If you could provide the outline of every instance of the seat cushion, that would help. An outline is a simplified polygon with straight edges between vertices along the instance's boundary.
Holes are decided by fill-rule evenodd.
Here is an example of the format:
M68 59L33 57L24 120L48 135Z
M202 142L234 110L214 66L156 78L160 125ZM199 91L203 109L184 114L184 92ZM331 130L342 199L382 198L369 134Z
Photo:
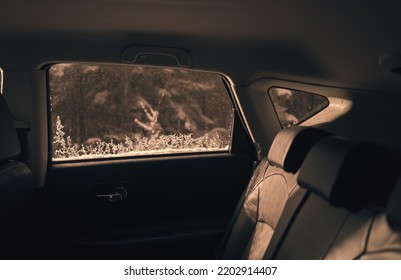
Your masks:
M223 254L223 259L262 259L273 235L288 199L297 187L296 178L298 169L305 156L313 145L322 138L327 137L332 134L316 128L308 127L291 127L282 130L278 133L270 149L268 157L262 160L252 177L244 196L244 200L240 202L239 211L236 213L232 227L229 230L227 241Z

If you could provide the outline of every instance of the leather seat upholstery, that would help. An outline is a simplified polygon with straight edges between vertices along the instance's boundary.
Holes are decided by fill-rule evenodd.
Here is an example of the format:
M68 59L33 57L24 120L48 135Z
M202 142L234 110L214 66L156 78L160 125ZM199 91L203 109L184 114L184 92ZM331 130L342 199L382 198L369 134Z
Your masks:
M385 211L381 211L376 209L365 209L357 213L352 214L349 221L345 224L333 246L332 250L328 252L326 259L349 259L372 260L401 260L401 181L401 177L397 182L393 190Z
M288 199L295 191L297 187L296 178L296 174L304 158L314 144L321 139L331 134L316 128L308 127L290 127L280 131L275 138L271 147L267 158L263 159L255 171L244 194L244 196L233 219L232 225L229 229L222 255L222 259L262 259L273 235L285 205Z
M308 189L322 197L335 206L339 206L354 210L360 209L372 203L384 205L387 201L401 170L401 155L396 151L386 147L374 143L349 139L333 136L322 140L313 147L303 163L298 179L300 186Z
M401 200L401 187L393 189L401 170L401 155L396 151L386 147L366 142L350 140L338 137L327 137L317 143L306 157L302 165L298 178L299 185L312 192L296 216L293 223L288 226L287 233L283 238L283 242L276 255L276 259L401 259L401 235L397 230L401 228L400 204ZM391 198L387 208L387 215L385 209L391 193ZM390 222L387 222L386 214Z
M394 188L387 206L387 218L388 222L392 229L396 231L401 231L401 177L400 177L397 182L395 187Z

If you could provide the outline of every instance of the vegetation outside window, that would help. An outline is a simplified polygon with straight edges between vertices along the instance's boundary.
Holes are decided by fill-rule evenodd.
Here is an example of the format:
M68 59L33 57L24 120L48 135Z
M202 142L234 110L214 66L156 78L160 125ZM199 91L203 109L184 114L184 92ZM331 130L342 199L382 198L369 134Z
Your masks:
M168 154L208 152L226 152L230 151L233 122L233 109L220 75L213 73L185 70L126 65L89 64L81 63L66 63L52 65L48 71L51 103L52 143L52 157L53 161L68 160L84 160L98 158L123 157Z
M295 90L276 87L271 87L268 92L272 102L278 118L282 127L287 127L297 125L301 123L315 115L320 112L328 106L329 106L329 101L326 97L316 94Z

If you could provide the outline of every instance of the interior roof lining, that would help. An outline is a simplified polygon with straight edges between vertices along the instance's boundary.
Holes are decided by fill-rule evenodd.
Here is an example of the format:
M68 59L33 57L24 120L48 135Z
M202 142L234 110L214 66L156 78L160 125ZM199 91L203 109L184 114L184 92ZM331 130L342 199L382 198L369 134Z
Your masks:
M3 39L0 48L2 67L7 70L23 69L27 70L38 69L46 63L60 61L92 61L119 62L122 49L131 44L140 44L184 48L191 54L195 68L225 73L238 85L245 85L260 78L268 77L344 87L397 91L401 89L401 78L378 65L378 56L383 53L401 53L401 38L399 34L401 2L392 0L378 2L350 3L332 2L326 3L316 0L311 0L306 3L293 0L275 1L245 1L155 0L151 1L135 0L97 0L56 2L47 0L31 1L7 1L3 4L8 7L0 11L1 20L0 33Z

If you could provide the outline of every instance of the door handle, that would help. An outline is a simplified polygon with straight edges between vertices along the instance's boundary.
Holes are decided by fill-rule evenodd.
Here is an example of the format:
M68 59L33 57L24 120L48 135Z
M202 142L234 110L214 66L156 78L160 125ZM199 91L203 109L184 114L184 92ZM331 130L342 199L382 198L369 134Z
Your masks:
M125 187L115 187L114 189L114 193L106 194L98 194L96 195L96 199L100 201L109 202L111 203L116 202L123 201L127 199L127 191Z

